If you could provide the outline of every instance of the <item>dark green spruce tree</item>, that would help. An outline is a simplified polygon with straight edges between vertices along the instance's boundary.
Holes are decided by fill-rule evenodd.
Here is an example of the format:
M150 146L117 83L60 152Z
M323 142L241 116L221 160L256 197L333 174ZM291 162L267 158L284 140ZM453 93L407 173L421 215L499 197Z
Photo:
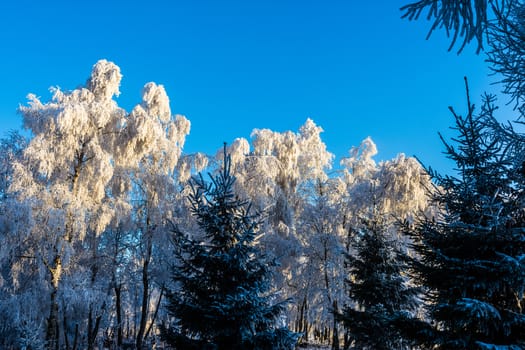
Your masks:
M225 150L224 164L219 174L211 177L211 183L206 182L201 175L191 180L192 191L189 197L192 212L201 231L191 237L177 229L173 230L178 249L175 254L176 262L173 274L173 279L178 288L169 293L167 308L169 314L174 320L172 324L162 326L162 336L165 341L177 349L247 350L252 349L294 349L298 336L286 328L278 326L280 317L285 308L285 303L274 303L275 296L270 293L271 262L262 254L256 242L259 232L260 216L250 214L250 207L246 201L238 199L234 192L235 177L230 173L230 159Z
M346 348L380 350L403 349L410 343L403 338L397 329L397 323L409 321L412 317L411 313L418 305L418 289L410 286L403 273L406 269L407 258L400 250L396 241L387 237L385 223L376 215L371 219L363 220L363 226L359 231L353 244L355 255L347 254L346 263L349 269L349 277L346 281L349 293L349 297L352 302L344 308L339 318L343 323L346 330Z
M494 127L492 98L487 97L479 115L474 115L474 108L470 102L467 85L468 112L465 117L458 115L450 108L455 118L455 129L458 135L451 144L444 141L447 156L456 163L457 176L431 173L437 185L434 200L441 210L439 216L433 219L422 218L414 225L405 225L406 232L414 241L413 247L417 255L411 265L414 280L419 281L425 289L425 299L428 304L428 330L422 333L420 328L411 330L425 349L493 349L504 350L525 349L525 317L523 313L525 280L525 226L523 200L523 173L513 166L514 161L509 157L508 142Z

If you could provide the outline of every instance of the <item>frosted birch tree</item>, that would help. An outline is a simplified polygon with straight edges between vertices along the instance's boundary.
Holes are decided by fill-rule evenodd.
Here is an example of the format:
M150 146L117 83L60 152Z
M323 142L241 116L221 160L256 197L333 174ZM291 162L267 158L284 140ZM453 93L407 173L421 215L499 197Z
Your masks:
M276 225L287 226L281 230L291 233L295 230L295 219L300 206L300 191L306 189L311 182L323 181L328 178L326 171L332 167L333 154L327 151L326 146L320 136L323 129L315 124L310 118L302 125L297 133L287 131L282 133L264 129L255 129L252 133L253 150L250 154L250 158L255 158L256 165L254 171L260 175L267 177L270 181L265 192L274 198L272 213L272 219Z
M12 181L14 161L20 158L27 144L27 139L16 132L10 132L6 137L0 140L0 267L0 348L7 348L19 340L16 334L28 334L28 330L33 332L40 327L33 316L26 317L22 326L19 315L14 310L28 310L26 303L37 295L38 290L30 283L31 275L26 275L29 279L28 283L18 283L17 288L18 295L14 294L11 265L17 256L21 255L20 240L14 232L13 227L24 217L24 213L8 190ZM32 343L33 339L21 339L21 343Z
M332 305L325 306L327 291L324 278L318 279L319 274L313 273L312 269L318 271L320 266L307 261L306 255L313 251L312 241L323 240L332 242L333 227L327 228L317 225L324 220L330 221L329 217L317 220L312 217L320 195L320 186L326 190L325 195L337 194L338 189L329 187L332 183L327 172L332 167L333 155L327 149L321 138L322 128L316 125L310 118L296 131L277 132L267 129L255 129L252 133L252 146L246 139L238 138L229 146L228 151L231 155L232 169L237 178L237 191L249 198L257 209L267 213L268 219L265 224L268 234L264 239L265 248L279 260L281 273L277 275L274 283L277 289L281 290L282 297L294 297L294 304L288 314L290 325L307 336L310 327L310 317L329 320L330 314L328 310ZM312 320L312 324L319 324L318 320ZM310 215L309 222L302 221ZM329 272L331 284L333 275ZM333 184L341 182L337 179ZM309 309L310 303L314 306Z
M265 129L255 129L252 133L253 150L250 154L253 169L246 175L253 179L257 176L261 176L265 178L254 183L265 181L266 187L260 188L259 195L266 195L268 200L267 204L270 208L270 218L274 234L269 236L269 248L273 250L278 258L289 257L293 259L298 258L298 244L296 232L296 222L305 201L310 191L311 185L328 178L326 171L331 168L333 155L326 150L326 146L320 136L322 128L316 125L310 118L302 125L297 133L289 131L281 133ZM282 260L285 278L291 277L286 267L291 265ZM251 187L254 193L258 187ZM250 187L249 183L245 182L246 187Z
M271 227L268 240L280 240L269 244L268 249L272 249L278 258L292 255L297 257L296 252L290 252L297 249L298 245L296 234L296 221L302 208L302 203L308 199L308 193L312 193L311 186L320 181L325 181L328 177L326 170L331 169L333 155L327 151L326 146L319 136L323 129L316 125L310 118L305 123L297 133L291 131L277 132L267 129L254 129L252 133L252 146L246 139L240 138L235 140L228 148L232 161L232 171L238 179L237 190L250 199L257 210L266 212L269 218L268 223Z
M282 276L276 280L276 285L288 296L294 297L296 303L289 313L290 321L294 322L295 330L303 332L307 336L317 329L318 337L328 329L335 334L337 330L332 326L333 320L330 310L343 299L343 289L340 285L344 273L342 261L347 239L356 224L374 208L379 208L394 221L394 217L405 218L417 211L427 209L426 186L430 186L430 181L417 161L401 154L395 159L377 164L373 158L377 153L377 147L371 138L366 138L359 146L351 148L349 156L341 161L342 169L339 176L329 177L327 173L333 158L320 138L321 128L308 119L297 133L289 131L281 133L265 129L255 129L252 134L252 145L245 139L237 139L228 148L232 161L232 168L238 179L237 185L242 193L251 199L256 207L269 213L270 234L265 241L266 247L280 259ZM330 335L325 341L333 341Z
M353 146L349 151L349 156L342 159L340 163L343 169L339 179L344 183L346 195L344 201L346 214L344 219L346 228L350 228L359 223L359 217L367 214L370 207L377 200L375 194L378 183L377 175L379 171L378 166L373 157L378 154L377 146L369 136L361 142L359 146Z
M133 192L134 213L130 219L135 220L135 229L138 246L138 258L140 262L141 288L142 292L140 308L141 312L139 326L136 337L136 348L141 350L148 327L155 321L150 318L150 301L153 287L152 282L152 272L157 271L156 277L159 277L159 272L165 270L158 263L166 259L156 259L157 267L153 259L155 252L162 254L162 248L169 239L165 227L167 220L173 216L172 212L177 200L177 193L175 172L190 125L188 120L179 116L173 121L171 115L168 97L163 87L150 83L145 86L143 93L143 102L135 107L130 115L130 125L136 125L135 129L129 131L132 136L128 139L136 141L133 149L142 148L143 152L138 168L134 169L128 175L133 181ZM162 281L157 285L160 299L163 292Z
M296 323L297 331L303 332L303 342L314 341L319 342L332 343L334 349L338 349L339 327L333 316L332 310L337 310L344 296L344 287L343 254L345 250L345 234L344 230L341 201L344 197L343 185L336 177L316 185L317 193L306 202L299 219L298 234L302 249L299 260L289 284L294 288L297 301L297 308L293 310L291 314Z
M18 234L28 242L24 249L29 261L36 261L40 277L48 296L45 306L48 314L45 329L48 349L56 349L68 339L62 321L67 315L67 310L60 303L60 298L86 299L85 291L89 291L86 321L81 325L88 335L85 346L89 348L94 346L101 319L104 315L110 288L107 283L98 283L100 237L116 217L123 216L131 210L129 199L132 183L127 174L144 160L155 155L159 146L166 169L176 163L189 125L184 117L178 116L172 121L166 96L162 88L148 83L143 92L143 102L130 113L119 107L113 98L119 94L119 87L122 76L117 65L102 59L95 65L85 86L68 92L53 87L53 99L47 103L29 94L29 104L20 108L25 128L31 131L33 137L25 150L23 160L14 163L14 180L10 189L17 197L21 205L28 208L29 216L25 221L33 223L29 230L18 230Z
M328 179L327 170L332 167L333 154L327 151L326 146L320 136L322 128L316 125L311 119L307 119L297 133L291 131L281 132L275 132L268 129L255 129L252 133L252 150L247 140L243 139L238 139L228 148L232 158L232 166L238 179L238 185L254 203L258 210L265 210L269 216L269 223L272 227L271 232L267 238L268 247L279 258L289 257L293 259L298 257L299 245L296 234L296 222L304 203L312 192L311 186L320 181L322 182ZM290 275L289 264L282 260L284 275Z
M357 147L353 147L350 151L350 156L340 161L343 168L342 180L346 185L347 197L346 201L348 214L345 219L350 225L358 224L363 217L367 217L371 208L391 217L391 220L411 220L414 215L421 212L432 215L432 208L430 204L430 195L434 189L430 177L426 171L414 157L408 157L401 153L394 158L377 164L373 159L377 152L377 147L369 136Z

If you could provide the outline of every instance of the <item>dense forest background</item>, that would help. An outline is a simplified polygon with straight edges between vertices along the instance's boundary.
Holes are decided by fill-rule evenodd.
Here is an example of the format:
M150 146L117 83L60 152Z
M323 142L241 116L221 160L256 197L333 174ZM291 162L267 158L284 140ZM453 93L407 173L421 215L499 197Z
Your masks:
M37 349L152 348L170 343L169 330L181 331L189 338L206 339L206 330L194 335L185 320L176 307L182 303L178 296L198 295L203 287L181 280L180 267L207 271L193 256L197 250L203 260L216 248L230 243L217 243L214 226L232 212L244 223L255 214L256 224L243 231L227 231L247 248L239 253L265 274L238 277L260 281L244 298L277 306L264 325L291 331L289 337L300 344L324 344L335 348L375 349L414 348L467 349L520 349L525 347L525 318L523 311L525 281L524 136L518 132L523 110L524 4L520 1L420 1L404 8L406 16L415 20L425 8L435 20L433 28L444 27L452 33L452 47L460 37L459 51L473 39L487 55L489 63L502 79L502 86L515 105L517 123L499 123L495 97L486 95L475 108L466 83L466 110L461 113L450 107L454 139L443 139L444 154L457 165L453 174L439 174L404 154L378 163L374 159L378 149L370 137L359 143L338 165L322 140L322 128L309 118L296 130L281 132L256 128L249 137L218 146L216 155L183 153L191 122L186 117L172 114L164 86L149 82L143 87L142 100L129 112L115 102L122 76L118 65L103 59L96 63L86 83L71 92L55 89L49 102L30 94L30 102L19 110L29 134L12 133L0 141L0 347L10 349ZM234 197L241 201L205 216L201 209ZM258 333L259 324L244 332ZM231 263L243 259L232 255ZM211 286L205 293L219 292Z

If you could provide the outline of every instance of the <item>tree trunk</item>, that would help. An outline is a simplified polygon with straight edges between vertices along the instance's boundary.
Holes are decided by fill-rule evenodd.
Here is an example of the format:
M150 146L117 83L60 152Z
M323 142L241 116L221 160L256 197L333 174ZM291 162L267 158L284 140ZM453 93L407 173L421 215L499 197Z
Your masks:
M100 315L95 318L94 319L93 312L91 304L90 306L88 322L88 345L87 349L90 350L94 350L98 333L102 316Z
M58 312L58 304L56 299L57 295L57 289L54 285L50 297L50 311L49 316L47 320L47 327L46 334L47 348L50 350L59 350L59 335Z
M338 350L340 349L339 342L338 325L337 320L335 315L339 312L337 300L333 300L333 313L334 317L333 322L332 345L332 350Z
M147 220L147 227L148 227L146 235L146 249L145 256L143 261L142 274L142 280L143 290L142 294L141 315L140 323L139 328L136 339L136 346L137 350L141 350L143 345L144 336L146 328L147 321L149 308L149 290L150 286L149 277L149 265L152 252L152 233L150 229L149 217Z
M162 299L164 291L164 286L162 286L160 290L159 298L157 302L155 310L148 328L144 336L144 338L147 338L148 337L155 322Z
M350 343L350 339L348 330L345 330L344 333L344 339L343 348L344 350L348 350L349 349L351 344Z
M119 284L115 286L115 296L117 324L117 346L119 349L122 345L123 341L123 328L122 330L123 324L122 315L121 302L121 298L122 286L123 285Z
M88 319L87 332L87 350L94 350L94 338L92 335L92 325L93 321L92 314L92 307L90 304L89 309Z
M79 327L78 322L75 326L75 334L73 344L72 350L77 350L78 339L79 335Z
M66 350L70 350L69 338L67 332L68 334L68 329L67 320L65 312L63 312L63 326L64 332L63 330L64 337L64 341Z
M303 334L302 338L304 343L307 343L309 339L308 332L308 303L306 295L305 295L302 302L300 307L300 311L298 323L298 327L297 331Z
M57 252L53 261L53 266L46 265L51 276L51 284L52 290L50 296L50 311L49 316L47 320L46 339L47 343L47 349L52 350L59 350L59 317L58 313L59 309L57 299L60 278L61 278L62 267L62 263L60 255Z
M88 327L88 350L94 350L102 316L100 315L94 317L93 304L89 304ZM98 272L98 261L97 252L98 244L96 234L92 233L91 245L92 253L91 262L92 260L91 271L91 287L93 288L95 284ZM105 300L102 305L101 312L105 307Z

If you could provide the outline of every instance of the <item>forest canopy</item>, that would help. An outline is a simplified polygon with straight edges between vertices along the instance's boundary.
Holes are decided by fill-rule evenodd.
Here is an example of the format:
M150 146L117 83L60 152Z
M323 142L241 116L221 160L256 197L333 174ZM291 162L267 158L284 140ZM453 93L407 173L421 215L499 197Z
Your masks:
M318 343L336 349L524 349L525 319L523 308L525 287L524 192L525 138L516 126L523 122L523 5L522 1L460 0L421 0L401 8L405 18L417 20L425 10L432 22L430 32L442 27L451 37L451 48L461 39L460 51L473 40L500 78L505 93L514 100L517 123L499 122L495 96L483 95L477 109L465 78L466 111L449 107L453 137L442 136L444 156L454 162L454 172L442 174L401 153L392 159L376 162L377 146L369 136L355 146L337 163L322 138L323 128L308 117L297 130L254 129L249 138L241 137L218 147L217 154L183 151L192 125L187 117L173 113L165 86L151 82L144 85L139 101L128 111L116 102L123 76L118 65L105 59L96 62L86 83L68 92L55 87L49 100L30 94L27 103L19 108L28 137L15 131L0 140L0 347L8 349L152 349L158 347L181 349L289 349Z

